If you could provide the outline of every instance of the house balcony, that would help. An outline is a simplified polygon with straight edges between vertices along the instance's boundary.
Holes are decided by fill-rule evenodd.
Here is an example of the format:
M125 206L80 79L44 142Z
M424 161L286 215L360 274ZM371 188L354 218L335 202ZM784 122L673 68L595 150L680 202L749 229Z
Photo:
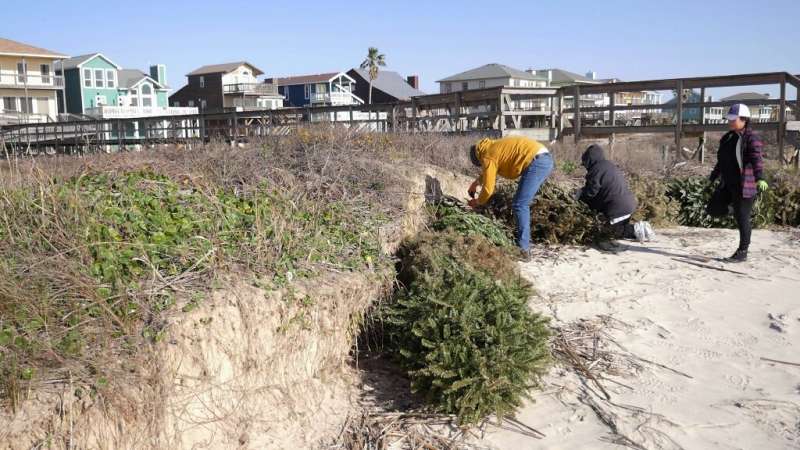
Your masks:
M14 73L9 73L0 73L0 88L31 89L60 89L64 87L63 77L54 75L28 74L27 75Z
M354 95L348 92L323 92L319 93L310 93L309 98L310 105L316 105L323 104L336 106L341 105L350 105L363 103Z
M10 111L0 111L0 125L10 125L32 123L46 123L51 120L48 115Z
M129 118L166 116L191 115L198 114L198 107L154 107L132 106L102 106L86 109L86 115L104 119Z
M223 93L228 94L261 95L278 96L279 94L277 85L264 83L239 83L235 84L229 84L223 85Z

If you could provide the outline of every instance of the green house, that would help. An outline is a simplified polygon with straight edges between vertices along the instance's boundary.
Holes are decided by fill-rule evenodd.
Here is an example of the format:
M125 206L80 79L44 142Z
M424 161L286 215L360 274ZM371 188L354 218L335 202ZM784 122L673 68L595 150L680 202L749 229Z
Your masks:
M66 105L66 112L100 118L115 118L186 114L191 112L168 107L168 98L169 88L166 82L166 70L164 65L151 65L149 74L136 70L122 68L100 53L93 53L63 60L57 71L64 74L64 101L59 100L59 105Z

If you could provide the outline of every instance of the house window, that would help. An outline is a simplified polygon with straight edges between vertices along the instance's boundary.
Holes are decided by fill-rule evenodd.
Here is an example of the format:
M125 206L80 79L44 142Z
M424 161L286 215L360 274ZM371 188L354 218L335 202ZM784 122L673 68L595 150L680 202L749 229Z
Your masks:
M142 106L145 107L151 107L152 105L152 98L148 96L142 98Z
M205 88L205 80L204 76L200 76L199 79L199 87L201 88Z
M95 82L94 86L97 88L103 88L105 84L104 81L105 77L104 75L105 71L102 69L95 69L94 72L94 82Z
M304 86L304 93L305 99L309 99L310 97L311 86L307 84L305 85Z
M18 80L19 83L26 83L27 68L27 64L22 62L18 62L17 64Z
M173 101L173 106L176 107L180 107L180 103L179 101L175 101L174 103Z
M462 82L462 91L467 91L469 89L468 86L468 82Z
M44 84L50 84L51 82L50 71L50 66L47 64L41 64L40 67L41 79L41 83Z
M20 103L22 107L21 109L23 113L33 113L33 98L20 98Z
M200 106L202 110L205 110L207 106L207 103L205 99L201 100Z
M445 93L449 93L452 91L452 87L450 83L444 83L444 91Z
M141 91L142 95L151 95L152 93L152 89L150 85L148 84L143 84L141 88Z
M102 95L97 95L95 98L95 107L104 106L108 103L107 102L106 96Z
M479 88L482 89L486 87L486 83L485 80L480 80L479 83Z
M115 88L116 86L116 71L112 69L107 69L106 72L106 84L108 88Z
M16 97L3 97L3 109L6 111L17 111L17 101Z
M88 69L83 69L84 87L89 87L90 89L93 85L92 76L92 70L87 68Z
M188 105L190 107L194 107L195 104L193 100L188 100L187 106Z

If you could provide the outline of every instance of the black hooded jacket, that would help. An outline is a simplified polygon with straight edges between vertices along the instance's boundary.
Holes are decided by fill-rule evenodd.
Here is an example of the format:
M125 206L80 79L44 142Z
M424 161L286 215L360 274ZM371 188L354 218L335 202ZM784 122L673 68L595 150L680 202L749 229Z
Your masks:
M635 196L630 190L624 175L613 163L605 159L603 148L598 145L591 145L582 156L582 164L587 170L586 183L581 193L580 200L588 204L590 208L605 215L610 220L631 214L637 209L637 201Z

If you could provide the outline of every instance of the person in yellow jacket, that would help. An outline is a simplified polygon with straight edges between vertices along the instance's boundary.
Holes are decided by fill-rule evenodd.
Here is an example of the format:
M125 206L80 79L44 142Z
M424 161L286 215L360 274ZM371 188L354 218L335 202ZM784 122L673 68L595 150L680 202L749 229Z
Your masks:
M530 237L531 229L530 206L540 187L552 172L554 164L551 154L545 146L539 142L522 136L512 136L495 140L491 139L482 139L470 148L470 158L473 164L482 168L482 175L473 182L468 191L473 199L468 203L473 208L484 205L489 201L494 192L497 175L511 180L519 179L517 190L512 202L512 209L517 223L516 241L522 253L522 260L530 260ZM479 198L473 198L479 186L481 190Z

